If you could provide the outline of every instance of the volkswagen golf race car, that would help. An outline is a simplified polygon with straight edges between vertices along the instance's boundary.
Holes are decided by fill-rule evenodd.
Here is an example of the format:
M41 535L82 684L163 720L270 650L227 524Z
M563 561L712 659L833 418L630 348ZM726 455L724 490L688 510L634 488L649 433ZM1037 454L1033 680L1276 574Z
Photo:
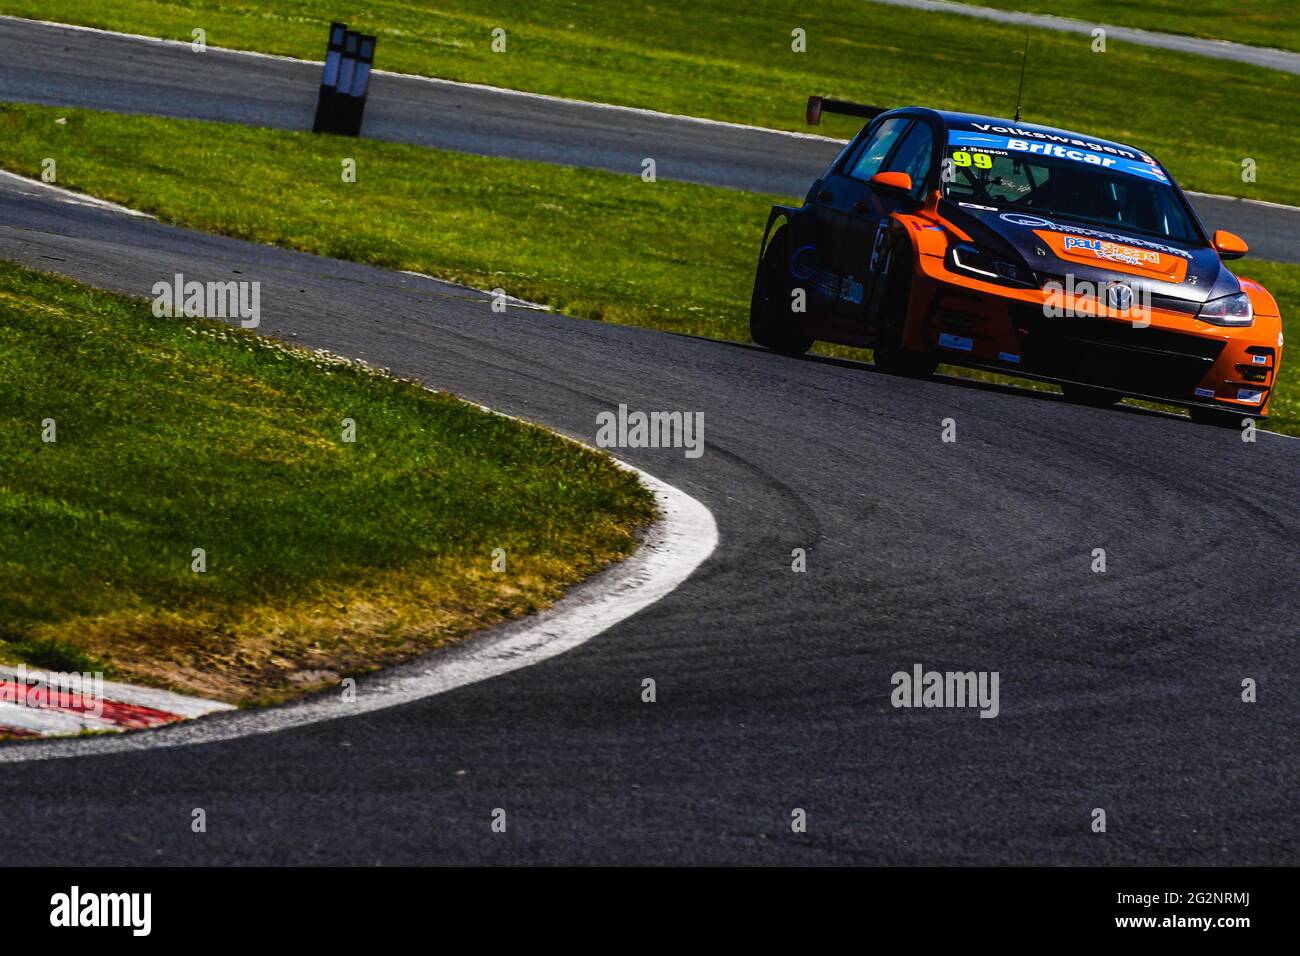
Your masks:
M808 120L817 122L823 109L870 119L810 189L802 206L773 206L763 238L749 317L754 342L785 355L803 354L817 339L873 349L876 366L894 374L929 376L941 361L1056 382L1071 401L1109 406L1127 395L1186 406L1195 420L1224 424L1265 417L1283 353L1282 325L1277 302L1259 283L1236 277L1222 263L1247 253L1243 240L1222 230L1209 237L1185 195L1155 158L1139 149L1079 133L999 118L911 107L890 110L812 97Z

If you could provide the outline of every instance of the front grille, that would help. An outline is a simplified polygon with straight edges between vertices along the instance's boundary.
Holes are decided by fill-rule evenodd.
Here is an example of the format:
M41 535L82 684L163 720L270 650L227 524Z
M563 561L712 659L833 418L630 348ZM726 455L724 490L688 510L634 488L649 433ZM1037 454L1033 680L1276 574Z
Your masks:
M1192 316L1198 316L1202 303L1182 298L1153 293L1150 298L1152 307L1168 311L1176 312Z
M1150 296L1150 302L1153 308L1194 316L1199 314L1202 303L1175 296L1152 292ZM1036 270L1035 277L1040 288L1050 282L1058 283L1062 288L1070 287L1068 275ZM1105 279L1087 280L1097 286L1104 286ZM1136 289L1144 284L1139 281L1127 280ZM1099 292L1094 298L1101 302L1104 296Z
M1037 308L1017 309L1016 322L1025 367L1055 377L1077 380L1118 390L1185 399L1200 382L1224 348L1224 341L1153 328L1136 328L1129 323L1088 317L1047 317Z
M974 330L977 319L970 315L945 309L940 309L935 316L935 323L941 330L966 335L971 334Z

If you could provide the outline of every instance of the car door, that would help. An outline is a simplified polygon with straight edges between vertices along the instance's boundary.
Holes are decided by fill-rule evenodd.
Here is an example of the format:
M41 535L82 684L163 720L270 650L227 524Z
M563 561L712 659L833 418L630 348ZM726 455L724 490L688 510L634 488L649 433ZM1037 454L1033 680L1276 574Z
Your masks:
M861 270L855 274L845 271L848 262L843 253L846 237L863 214L862 207L867 192L866 181L882 166L913 121L910 116L885 118L877 123L839 166L825 177L819 195L812 201L818 239L816 249L806 249L804 254L815 253L811 259L828 280L825 286L825 301L818 303L827 313L836 314L856 302L859 307L863 301Z
M888 142L881 142L873 149L865 150L857 161L846 165L845 180L840 188L840 214L833 243L837 275L841 277L834 313L843 317L863 321L875 276L873 257L888 231L890 214L908 207L908 197L873 188L868 181L880 171L905 171L913 177L913 197L923 193L932 160L934 138L930 125L924 118L905 115L894 119L899 122Z
M852 267L863 274L863 304L879 300L874 294L876 285L882 278L881 270L891 214L898 212L910 211L918 207L924 200L935 158L936 139L932 125L923 118L917 118L900 139L878 172L905 172L912 180L912 191L908 194L866 187L870 198L866 212L857 214L857 228L846 231L843 252L845 268ZM871 319L862 306L853 309L852 314Z

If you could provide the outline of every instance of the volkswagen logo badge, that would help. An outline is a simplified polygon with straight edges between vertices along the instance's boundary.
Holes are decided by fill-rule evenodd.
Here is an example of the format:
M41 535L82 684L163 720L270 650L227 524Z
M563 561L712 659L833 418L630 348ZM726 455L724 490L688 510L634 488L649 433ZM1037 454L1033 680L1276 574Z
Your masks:
M1132 307L1134 299L1134 291L1130 285L1120 282L1113 282L1107 286L1106 295L1107 304L1110 308L1120 312L1126 312Z

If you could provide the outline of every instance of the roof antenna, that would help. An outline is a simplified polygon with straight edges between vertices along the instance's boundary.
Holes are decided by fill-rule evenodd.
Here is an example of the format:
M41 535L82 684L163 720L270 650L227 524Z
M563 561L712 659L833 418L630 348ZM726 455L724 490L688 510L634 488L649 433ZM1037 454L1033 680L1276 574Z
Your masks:
M1023 87L1025 71L1025 67L1027 60L1027 53L1029 42L1029 35L1026 31L1025 44L1022 59L1022 69L1020 79L1020 84L1017 99L1014 121L1019 122L1021 118L1021 101L1023 94Z

